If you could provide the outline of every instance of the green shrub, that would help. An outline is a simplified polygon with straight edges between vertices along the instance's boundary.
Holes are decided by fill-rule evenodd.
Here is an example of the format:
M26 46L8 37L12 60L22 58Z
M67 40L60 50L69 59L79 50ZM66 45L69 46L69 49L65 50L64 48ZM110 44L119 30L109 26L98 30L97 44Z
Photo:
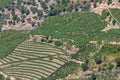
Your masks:
M91 75L91 78L92 80L96 80L96 76L93 72Z
M106 19L108 15L108 11L107 10L103 10L102 12L101 19L104 20Z
M114 26L116 24L116 20L113 20L112 23Z
M67 43L67 48L70 49L72 47L73 43L71 40L68 40Z
M113 70L111 69L115 67L114 66L113 64L109 64L108 69L111 70Z
M61 46L63 43L62 42L58 40L59 41L55 41L55 45L57 46Z
M4 80L4 77L1 73L0 76L0 80Z
M81 66L83 71L85 71L89 69L88 64L87 63L83 63Z
M102 62L102 57L100 56L96 57L95 60L96 64L101 64Z
M120 57L117 57L115 60L117 67L120 67Z

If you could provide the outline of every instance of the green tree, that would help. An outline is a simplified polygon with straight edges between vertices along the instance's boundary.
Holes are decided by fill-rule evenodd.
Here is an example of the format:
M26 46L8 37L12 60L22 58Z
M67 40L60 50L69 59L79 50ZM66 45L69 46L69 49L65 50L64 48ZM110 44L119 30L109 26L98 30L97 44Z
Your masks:
M101 56L99 56L95 58L96 65L97 64L101 64L102 63L102 59Z
M120 67L120 57L116 58L115 60L117 67Z
M87 63L83 63L81 66L83 71L85 71L89 69L88 64Z
M112 23L114 26L116 24L116 20L113 20Z
M58 40L59 41L55 41L55 45L57 46L61 46L63 43L62 42Z
M0 76L0 80L4 80L4 77L1 73Z
M40 18L41 17L43 16L43 11L42 10L38 10L37 14Z

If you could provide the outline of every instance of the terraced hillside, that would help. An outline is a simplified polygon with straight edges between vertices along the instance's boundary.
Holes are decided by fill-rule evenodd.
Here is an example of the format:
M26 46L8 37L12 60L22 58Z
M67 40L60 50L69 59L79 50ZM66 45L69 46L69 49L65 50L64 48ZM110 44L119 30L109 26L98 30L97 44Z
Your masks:
M22 43L8 56L2 59L0 59L0 71L1 71L9 76L12 76L16 78L28 80L38 80L42 78L45 78L49 76L53 73L65 63L67 62L66 58L67 58L66 54L63 50L56 48L53 46L46 44L42 43L38 43L31 41L26 41Z

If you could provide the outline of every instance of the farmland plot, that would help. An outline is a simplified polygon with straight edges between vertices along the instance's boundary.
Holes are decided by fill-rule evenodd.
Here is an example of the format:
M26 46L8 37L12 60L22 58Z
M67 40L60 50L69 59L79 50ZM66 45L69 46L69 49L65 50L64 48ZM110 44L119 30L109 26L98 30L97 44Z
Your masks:
M2 59L0 59L0 71L1 71L9 76L12 76L16 78L32 80L38 80L42 78L46 78L56 71L59 68L68 61L64 58L67 56L63 50L56 48L53 46L43 43L38 43L31 41L27 41L27 40L25 41L18 46L16 48L13 52L4 58Z

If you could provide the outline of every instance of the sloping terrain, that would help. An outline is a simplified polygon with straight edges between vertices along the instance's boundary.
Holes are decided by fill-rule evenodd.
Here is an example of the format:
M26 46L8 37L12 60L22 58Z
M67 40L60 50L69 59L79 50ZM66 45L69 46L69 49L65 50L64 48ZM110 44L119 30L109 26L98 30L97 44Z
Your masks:
M64 51L61 50L47 44L41 43L37 43L30 41L25 41L17 47L13 52L4 58L2 59L0 59L0 71L1 71L9 76L14 76L12 77L19 78L25 80L29 79L30 80L38 80L42 78L46 78L56 71L57 69L61 67L61 65L62 65L67 62L66 57L67 57Z
M103 11L101 15L88 11L82 11L79 9L89 9L90 5L85 1L81 2L87 6L81 6L78 4L67 3L68 0L60 0L64 2L57 0L58 5L52 5L56 4L56 0L34 0L26 1L22 0L18 0L11 3L4 8L5 9L1 8L0 20L1 18L0 24L4 26L10 23L10 27L14 28L15 25L22 24L22 26L16 28L22 31L11 30L0 32L0 74L2 72L10 77L13 77L17 79L27 80L49 80L64 79L62 78L69 79L74 78L75 80L79 78L85 80L92 80L96 79L101 80L120 80L119 76L120 72L119 73L120 61L120 29L115 27L116 23L119 28L120 17L119 14L119 9L111 9L107 8L107 9ZM78 49L76 53L66 53L68 49L69 51L76 48ZM40 26L36 29L29 31L23 29L31 29L35 28L35 24ZM103 31L107 25L111 25L112 28ZM46 18L43 23L37 21L42 21L43 17ZM26 40L28 36L33 41ZM30 22L31 28L26 24ZM52 8L49 14L50 6ZM6 30L10 28L5 27ZM53 15L50 17L48 14ZM67 11L73 12L71 13L67 12ZM6 20L12 20L7 22ZM79 11L75 13L74 11ZM54 16L54 14L57 15L58 16ZM43 16L41 18L41 15L45 15ZM44 6L41 4L45 4ZM20 19L19 21L18 16ZM74 48L71 47L74 46Z

